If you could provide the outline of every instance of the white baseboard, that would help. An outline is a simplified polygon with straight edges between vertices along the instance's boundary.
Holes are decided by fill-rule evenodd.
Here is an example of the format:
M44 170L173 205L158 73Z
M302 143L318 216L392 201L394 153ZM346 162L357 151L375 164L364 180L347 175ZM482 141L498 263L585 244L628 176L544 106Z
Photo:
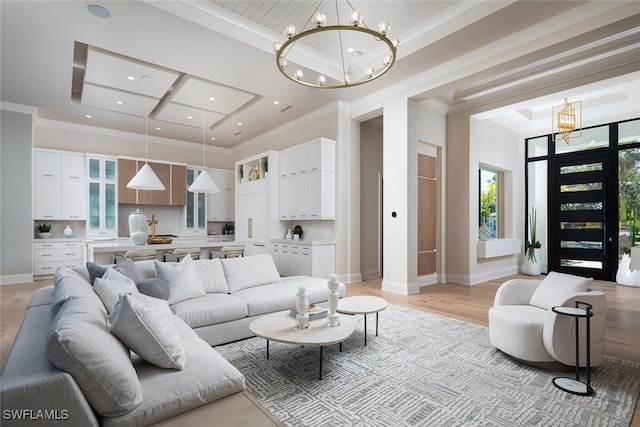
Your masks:
M338 276L338 280L346 284L353 283L361 282L362 280L362 275L359 273L353 273L349 274L339 274Z
M519 267L515 266L505 268L477 274L471 276L470 285L476 285L488 281L497 279L518 273L518 268Z
M418 284L416 283L412 284L408 284L404 283L391 281L383 278L382 285L382 291L394 293L404 295L410 295L419 293Z
M449 273L448 272L446 280L449 283L467 285L471 285L471 281L469 276L468 275L464 275L454 274Z
M365 280L367 280L377 278L381 276L380 270L378 269L372 269L374 270L363 271L361 274L363 282Z
M33 274L21 274L19 275L6 275L0 276L0 285L4 285L24 283L28 283L33 282Z
M439 283L439 279L438 274L434 273L429 275L419 276L418 279L418 286L420 287L427 286Z

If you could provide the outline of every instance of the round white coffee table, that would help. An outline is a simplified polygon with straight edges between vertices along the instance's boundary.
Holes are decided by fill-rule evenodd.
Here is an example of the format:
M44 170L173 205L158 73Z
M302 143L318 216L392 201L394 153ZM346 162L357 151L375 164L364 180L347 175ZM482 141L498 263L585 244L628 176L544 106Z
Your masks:
M376 313L376 336L378 336L378 328L379 312L387 308L387 302L383 298L372 296L353 296L340 299L338 305L337 310L339 313L350 314L360 314L364 315L364 345L367 346L367 314Z
M340 326L334 327L327 327L327 318L323 318L309 322L309 328L304 330L300 330L295 327L297 323L295 319L289 315L289 310L266 315L254 320L249 326L250 330L254 335L267 339L267 359L269 359L269 340L285 343L306 346L320 346L319 379L322 379L322 368L323 346L340 343L340 350L342 350L342 342L350 336L355 329L356 323L355 316L345 315L339 315Z

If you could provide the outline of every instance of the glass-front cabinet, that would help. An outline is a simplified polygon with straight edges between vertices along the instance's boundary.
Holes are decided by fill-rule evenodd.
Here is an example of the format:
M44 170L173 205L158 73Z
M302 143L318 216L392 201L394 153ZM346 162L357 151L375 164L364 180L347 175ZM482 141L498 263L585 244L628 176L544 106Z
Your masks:
M87 238L117 238L118 232L118 227L117 223L118 215L117 211L118 207L117 202L117 158L101 156L88 155L87 159L88 165L87 169L88 173L88 213L86 225L86 232Z
M205 193L197 192L191 192L187 190L186 199L186 204L184 210L184 229L182 234L188 236L207 236L207 219L206 212L207 202ZM202 170L202 169L187 167L186 172L186 185L187 189L194 181Z

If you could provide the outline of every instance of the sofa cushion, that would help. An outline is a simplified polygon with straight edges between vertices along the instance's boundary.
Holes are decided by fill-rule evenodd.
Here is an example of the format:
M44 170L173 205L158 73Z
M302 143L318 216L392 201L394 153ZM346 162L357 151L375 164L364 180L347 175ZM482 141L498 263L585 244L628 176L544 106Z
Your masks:
M553 272L549 272L547 276L539 285L531 297L530 304L531 305L547 310L559 304L571 294L578 292L584 292L588 291L592 283L593 279L568 274Z
M51 302L51 317L54 318L62 304L68 299L79 298L87 298L92 301L90 303L102 309L106 318L106 312L102 303L99 298L95 293L91 285L82 274L67 268L59 268L54 275L54 283L53 298Z
M280 283L274 283L252 288L244 289L235 293L234 296L246 302L249 316L256 316L288 309L295 306L296 298L296 294L300 286L305 286L307 291L309 303L327 302L329 293L326 280L304 276L285 277ZM340 284L339 295L344 296L345 291L344 284Z
M222 264L219 258L212 259L204 259L193 262L201 278L205 292L210 293L227 293L229 292Z
M187 300L173 305L171 308L175 314L192 328L221 323L247 317L248 314L246 302L232 295L220 293L210 293L203 297Z
M116 304L118 301L121 294L128 293L138 293L138 290L135 284L131 281L112 280L105 278L99 278L101 277L95 279L94 286L93 288L95 292L100 298L106 309L107 313L112 313Z
M194 262L189 254L180 261L175 266L154 260L157 277L169 282L170 293L168 301L170 305L189 299L206 296L200 276L194 265Z
M266 284L280 282L281 279L270 254L260 254L251 256L223 259L222 262L230 294L241 290Z
M182 343L182 339L174 325L173 314L166 301L138 294L121 294L119 299L109 317L110 324L109 331L129 348L145 360L161 368L183 369L185 361L184 349Z
M215 401L244 390L245 386L243 375L214 349L197 337L185 339L183 343L187 362L183 371L165 370L147 363L135 356L133 357L134 365L140 379L143 397L143 403L132 411L119 417L100 419L103 427L151 425ZM209 419L207 425L220 425L225 424L223 420ZM208 421L202 421L206 425Z
M76 299L67 299L60 308L48 331L46 351L49 359L56 367L71 374L89 403L98 414L110 417L126 414L142 402L142 390L130 357L130 353L118 339L107 330L106 314L87 302L86 297Z

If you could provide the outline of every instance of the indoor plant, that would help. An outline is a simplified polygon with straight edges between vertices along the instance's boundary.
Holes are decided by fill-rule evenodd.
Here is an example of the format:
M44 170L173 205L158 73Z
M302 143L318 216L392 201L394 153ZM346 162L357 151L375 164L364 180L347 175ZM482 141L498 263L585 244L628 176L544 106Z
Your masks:
M51 224L44 223L36 225L36 230L37 228L38 232L39 237L44 238L48 238L51 234Z
M536 250L540 248L541 244L537 238L537 214L536 209L532 207L531 212L528 217L529 223L529 233L530 237L526 242L525 249L526 255L523 264L523 273L530 275L540 275L540 265L536 256Z

